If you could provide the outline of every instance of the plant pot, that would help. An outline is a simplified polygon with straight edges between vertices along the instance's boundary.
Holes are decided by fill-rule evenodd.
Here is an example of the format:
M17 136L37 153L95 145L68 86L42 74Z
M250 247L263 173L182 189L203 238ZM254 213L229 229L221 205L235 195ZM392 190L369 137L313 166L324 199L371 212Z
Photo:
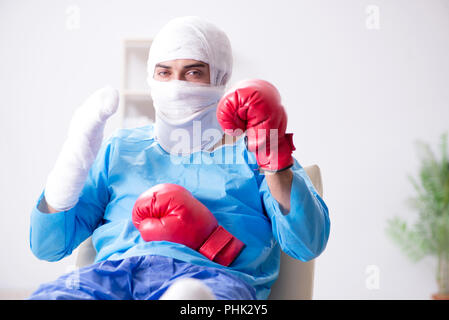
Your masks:
M432 295L432 299L435 300L449 300L449 294L444 294L436 293Z

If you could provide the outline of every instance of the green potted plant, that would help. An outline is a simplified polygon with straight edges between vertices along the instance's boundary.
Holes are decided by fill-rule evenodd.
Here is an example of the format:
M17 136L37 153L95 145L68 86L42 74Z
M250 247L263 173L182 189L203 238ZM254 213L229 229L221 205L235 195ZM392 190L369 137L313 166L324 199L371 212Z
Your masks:
M387 221L387 233L400 247L404 253L415 262L426 256L433 256L437 258L436 280L438 285L438 292L432 295L432 299L449 299L449 162L447 142L448 136L446 132L441 138L440 151L441 155L437 156L427 143L421 142L416 143L419 153L421 162L417 178L408 176L417 194L409 200L411 207L418 213L418 217L413 224L408 223L403 219L395 217Z

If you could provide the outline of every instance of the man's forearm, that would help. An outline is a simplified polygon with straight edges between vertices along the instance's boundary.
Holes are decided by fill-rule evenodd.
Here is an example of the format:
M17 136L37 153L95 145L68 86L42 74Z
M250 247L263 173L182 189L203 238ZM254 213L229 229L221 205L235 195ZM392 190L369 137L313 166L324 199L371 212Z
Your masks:
M268 186L272 195L278 202L284 215L288 214L290 210L290 201L292 181L293 177L293 173L290 168L284 171L273 173L265 172L265 177Z

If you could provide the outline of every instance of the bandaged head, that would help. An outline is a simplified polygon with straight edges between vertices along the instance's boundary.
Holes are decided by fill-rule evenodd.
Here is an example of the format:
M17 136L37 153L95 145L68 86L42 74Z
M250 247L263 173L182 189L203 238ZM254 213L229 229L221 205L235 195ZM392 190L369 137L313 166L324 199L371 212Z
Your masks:
M216 109L218 102L224 93L227 82L231 76L232 70L232 52L229 40L225 33L209 22L198 17L188 16L174 19L164 26L154 39L149 53L147 69L148 73L148 81L156 113L155 130L155 137L163 149L171 153L189 153L201 150L208 150L222 138L223 132L216 118ZM210 75L210 84L175 80L169 81L158 81L153 78L156 64L177 59L189 59L201 61L209 65Z

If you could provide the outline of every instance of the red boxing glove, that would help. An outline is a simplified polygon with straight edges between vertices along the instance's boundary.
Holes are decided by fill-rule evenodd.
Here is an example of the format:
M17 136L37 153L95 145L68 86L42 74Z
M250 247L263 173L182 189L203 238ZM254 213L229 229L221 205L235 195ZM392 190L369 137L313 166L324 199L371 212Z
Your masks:
M242 81L233 86L221 99L218 104L217 111L217 118L222 128L227 134L234 135L239 135L246 131L246 141L248 150L255 153L258 165L262 170L277 172L288 168L293 165L293 160L292 153L295 149L292 138L292 134L286 134L287 119L287 115L284 108L281 103L281 98L277 89L270 82L255 79Z
M244 246L242 242L220 226L212 213L186 189L179 185L166 183L154 186L139 196L135 203L132 213L132 221L145 241L168 241L183 244L199 252L211 260L225 266L230 265L240 253Z

